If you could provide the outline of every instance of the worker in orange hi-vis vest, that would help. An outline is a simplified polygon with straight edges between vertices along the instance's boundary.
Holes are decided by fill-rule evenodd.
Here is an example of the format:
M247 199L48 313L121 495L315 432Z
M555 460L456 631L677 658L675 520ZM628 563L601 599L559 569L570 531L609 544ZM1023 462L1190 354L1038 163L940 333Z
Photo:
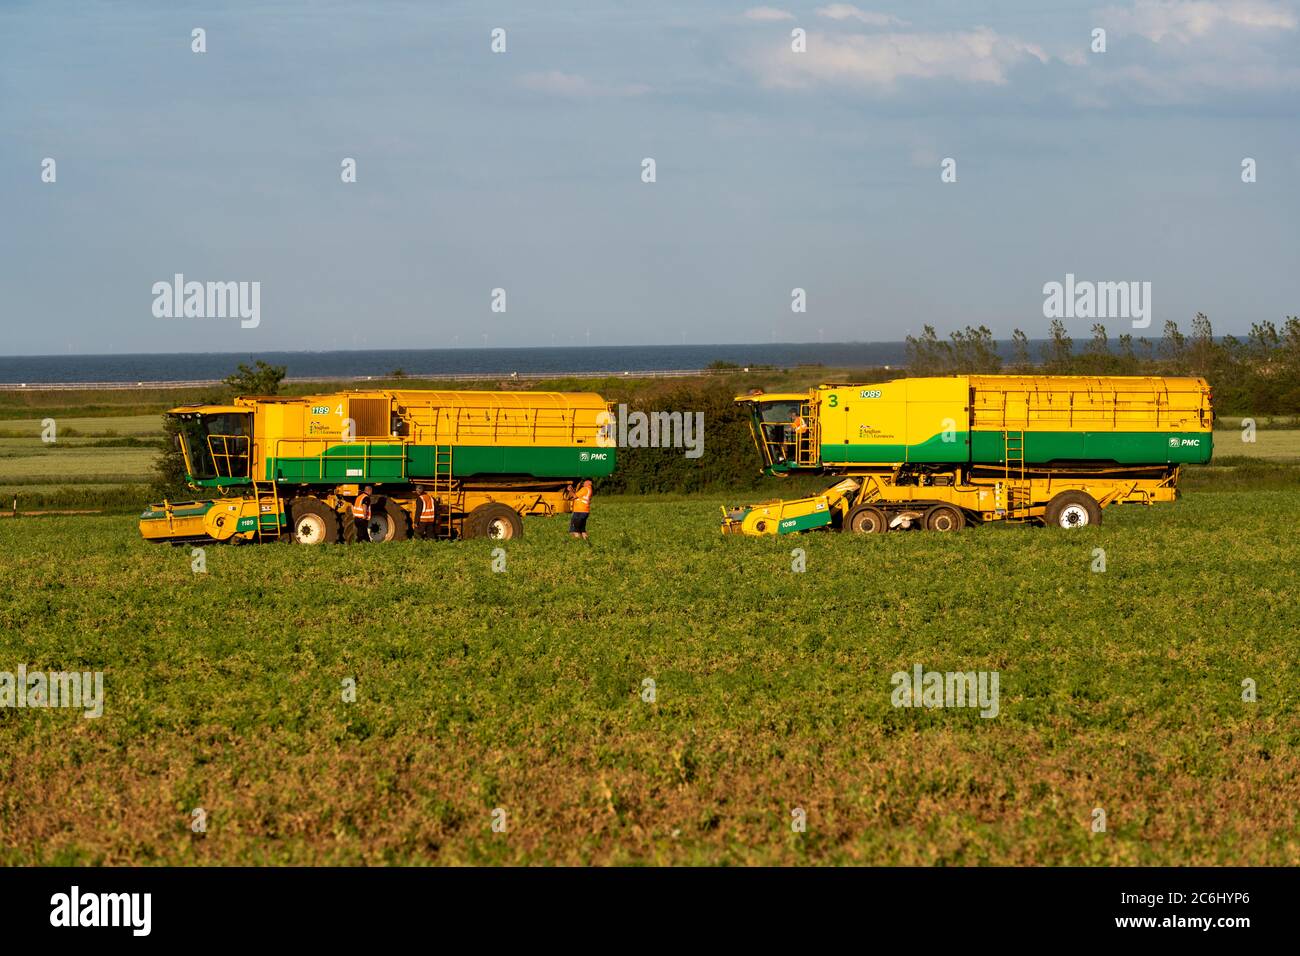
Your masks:
M572 537L580 538L590 544L586 528L587 521L591 510L591 503L594 492L593 484L590 479L585 479L575 488L571 483L566 490L573 500L569 531Z
M373 491L373 486L367 485L354 499L351 510L354 521L364 525L369 522L371 515L371 495Z
M435 533L436 511L436 502L434 496L427 492L421 492L418 496L418 516L417 520L422 537L433 537Z

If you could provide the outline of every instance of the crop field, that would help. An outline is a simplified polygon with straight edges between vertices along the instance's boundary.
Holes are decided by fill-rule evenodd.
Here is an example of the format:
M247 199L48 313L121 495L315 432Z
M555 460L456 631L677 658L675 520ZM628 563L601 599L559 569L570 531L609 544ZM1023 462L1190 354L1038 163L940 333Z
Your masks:
M133 436L161 438L161 414L142 414L138 415L54 417L56 425L56 438L61 441L68 437L83 438L104 438ZM0 419L0 438L28 438L39 440L44 427L44 418Z
M1300 429L1271 429L1259 427L1254 434L1254 441L1243 441L1241 431L1215 430L1214 435L1214 449L1216 457L1240 456L1293 462L1300 461Z
M157 455L156 447L88 447L71 444L78 439L64 439L54 445L42 447L27 440L0 439L0 485L33 483L38 484L55 484L59 477L73 477L78 483L88 483L88 479L103 482L129 482L146 480L151 466Z
M1300 864L1300 569L1291 522L1300 494L1291 486L1257 490L1191 490L1174 506L1109 510L1102 526L1071 532L1012 526L866 536L821 533L782 539L725 538L717 533L718 499L597 499L589 548L567 537L562 519L529 519L526 536L493 555L494 542L206 547L199 572L190 548L145 545L128 516L23 518L0 522L0 670L103 671L103 716L89 719L73 709L0 709L0 863L431 863ZM998 709L894 707L891 674L925 670L994 672L1000 680Z

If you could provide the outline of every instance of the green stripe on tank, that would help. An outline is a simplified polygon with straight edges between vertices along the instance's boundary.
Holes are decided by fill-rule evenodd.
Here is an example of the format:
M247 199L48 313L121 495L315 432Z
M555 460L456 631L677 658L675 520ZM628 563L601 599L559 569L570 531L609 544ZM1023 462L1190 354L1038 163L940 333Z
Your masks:
M1207 432L1100 432L1028 431L1023 436L1024 461L1032 463L1049 463L1055 461L1094 461L1136 465L1208 463L1213 451L1212 433ZM1002 464L1005 457L1005 440L1001 431L976 431L971 433L957 432L946 443L940 434L916 444L880 443L824 444L820 447L823 464L893 463L897 462Z
M1024 437L1024 460L1029 462L1076 461L1113 461L1120 464L1176 464L1209 462L1212 454L1212 435L1208 432L1025 432ZM1002 463L1005 458L1002 432L973 432L972 462L977 463Z
M283 457L267 460L266 480L309 483L396 482L412 479L440 477L446 474L447 446L436 447L427 445L406 446L406 460L404 469L402 445L357 442L330 446L322 456ZM604 447L580 448L571 446L551 447L512 446L455 446L450 453L452 476L460 478L488 475L518 475L541 478L600 478L612 474L616 464L616 449Z

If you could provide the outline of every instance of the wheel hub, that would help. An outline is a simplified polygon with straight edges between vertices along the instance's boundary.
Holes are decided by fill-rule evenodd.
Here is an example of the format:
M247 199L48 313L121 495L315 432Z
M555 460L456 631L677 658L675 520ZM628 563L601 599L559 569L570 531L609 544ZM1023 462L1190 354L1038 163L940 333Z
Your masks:
M318 516L310 515L300 519L295 526L295 536L298 543L309 545L316 544L323 540L325 531L324 524Z
M1060 517L1060 523L1063 528L1072 528L1086 526L1088 523L1088 515L1086 509L1079 505L1070 505L1063 510Z

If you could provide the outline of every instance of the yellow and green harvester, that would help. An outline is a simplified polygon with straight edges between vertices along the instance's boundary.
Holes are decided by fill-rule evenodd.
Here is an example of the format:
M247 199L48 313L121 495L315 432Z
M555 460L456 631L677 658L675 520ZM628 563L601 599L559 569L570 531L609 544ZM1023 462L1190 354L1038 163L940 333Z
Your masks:
M142 536L151 541L244 541L290 539L305 544L358 540L383 541L419 536L515 538L523 534L522 516L569 512L568 483L612 474L616 460L607 402L594 393L374 390L291 397L240 397L228 405L191 405L173 409L190 487L210 493L205 500L152 504L139 520ZM353 506L366 493L370 517L354 521Z
M802 393L737 395L736 402L750 411L751 429L765 474L780 477L803 471L839 476L842 480L822 495L723 510L723 532L762 535L835 527L868 534L913 527L950 532L974 521L1029 521L1070 528L1099 523L1103 508L1122 503L1152 504L1175 500L1182 465L1209 462L1212 452L1212 394L1201 378L1127 376L967 375L893 380L874 384L824 384Z

